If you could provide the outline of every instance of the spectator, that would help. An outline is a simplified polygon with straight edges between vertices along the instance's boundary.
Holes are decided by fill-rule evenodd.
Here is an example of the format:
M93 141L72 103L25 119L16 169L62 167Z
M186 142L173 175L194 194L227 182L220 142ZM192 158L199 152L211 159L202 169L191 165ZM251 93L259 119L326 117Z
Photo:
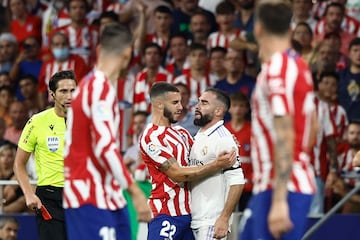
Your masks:
M51 49L53 56L53 58L43 63L40 73L38 85L39 91L39 99L40 108L44 109L47 104L52 99L47 94L48 86L51 76L59 71L66 70L74 70L76 78L80 79L87 74L89 69L82 58L77 55L70 54L69 38L62 32L57 32L52 35L51 44Z
M145 64L145 68L140 72L136 74L135 79L134 88L133 111L147 111L150 113L151 108L150 107L149 90L154 83L157 82L165 81L170 83L172 80L172 75L166 71L162 66L161 68L162 52L161 47L155 43L149 43L145 45L143 53L144 57Z
M4 140L4 136L6 128L6 121L2 118L0 118L0 147L4 145L10 145L14 147L15 149L17 146L17 145L12 143L9 141L5 139Z
M13 64L17 56L18 52L18 46L17 41L14 35L10 33L2 33L0 36L0 72L10 72Z
M119 21L119 16L113 11L104 11L99 17L100 33L101 35L101 32L106 25L110 23L117 22Z
M34 114L39 112L41 110L39 102L39 97L37 89L38 89L37 79L34 76L30 75L26 75L19 79L19 85L21 93L24 98L23 102L28 112L29 117L30 117Z
M170 27L173 21L172 13L170 8L165 6L159 6L154 10L153 17L153 21L155 29L155 31L151 33L147 33L145 41L147 43L152 42L157 43L161 48L164 57L167 59L169 58L168 53L167 55L168 46L171 34Z
M27 4L26 0L10 0L9 3L10 11L12 20L10 24L11 24L11 30L12 34L16 37L19 47L23 48L23 43L26 38L30 36L33 36L41 40L41 18L32 14L28 12L27 8Z
M71 24L58 28L54 29L53 32L62 32L68 37L69 43L69 49L71 54L76 54L82 57L85 62L88 66L92 66L95 62L95 49L98 42L98 32L97 28L88 24L86 18L86 14L89 6L87 0L68 0L68 6L69 16L71 20Z
M340 78L338 85L338 97L339 103L346 111L348 117L350 121L360 121L360 38L355 38L350 42L349 49L349 65L346 69L339 71Z
M214 32L217 30L217 26L214 14L202 8L198 5L199 0L182 0L180 3L180 8L176 9L174 9L173 14L173 18L172 31L173 33L182 32L188 33L190 28L189 26L192 15L198 12L202 12L207 15L208 22L210 25L210 32Z
M298 41L301 46L302 52L301 50L301 55L304 60L309 64L314 54L314 49L312 45L313 33L308 23L304 22L299 22L294 29L293 32L292 38L297 41ZM303 1L301 0L296 0L299 1Z
M188 38L191 39L191 42L206 45L207 43L207 39L209 35L211 30L211 26L210 24L208 15L203 12L196 12L191 16L190 20Z
M313 17L311 14L311 9L312 11L313 4L312 0L293 0L292 2L293 12L293 16L291 24L291 29L295 29L297 25L301 22L307 23L311 30L312 33L315 29L315 26L317 22Z
M246 181L237 207L237 211L242 212L245 210L246 206L252 195L253 179L253 170L251 158L250 154L251 148L250 140L251 134L251 123L247 120L247 116L250 110L250 106L248 98L246 95L240 92L237 92L230 95L230 107L229 112L231 115L231 121L230 121L224 125L235 137L237 141L239 148L239 157Z
M237 38L243 38L245 33L240 29L234 27L235 13L235 6L229 2L223 1L217 5L216 10L216 21L219 27L219 31L211 33L208 39L207 44L207 48L210 49L216 47L220 47L229 48L229 43Z
M231 94L240 92L246 95L250 100L254 87L255 89L255 79L245 73L244 68L245 63L244 62L244 56L243 51L229 49L225 57L224 65L227 73L225 78L219 81L215 84L215 88L219 89L225 92L230 95ZM230 119L230 114L225 115L225 122L228 122ZM248 119L250 116L250 111L247 117Z
M310 60L311 66L312 71L315 83L317 82L319 77L320 77L321 73L326 72L335 71L336 69L336 65L338 53L334 50L332 46L325 42L321 42L316 49L312 59Z
M181 75L174 79L174 83L178 83L180 82L188 86L190 90L190 99L189 106L190 108L194 107L197 103L201 92L205 91L207 87L215 85L218 79L214 76L209 74L206 68L207 60L207 51L206 46L198 43L193 43L190 47L189 59L190 65L190 71L186 74Z
M8 72L0 72L0 88L6 86L10 87L11 85L11 80Z
M17 219L15 217L5 216L1 216L0 219L0 239L5 240L16 240L17 238L18 231L19 227L19 223Z
M5 86L0 88L0 117L3 118L6 122L7 127L11 126L12 124L12 120L9 114L9 107L14 100L15 98L12 88L8 87L10 86Z
M2 201L3 207L3 213L20 213L26 210L25 198L23 195L23 193L18 185L5 185L3 189L3 197ZM16 150L12 145L6 145L0 146L0 180L16 180L13 169Z
M166 70L174 76L172 77L176 77L189 71L189 63L187 58L188 54L187 37L186 39L185 35L180 33L181 34L176 34L171 36L169 43L169 53L171 57L172 57L171 62L166 65Z
M345 14L345 9L343 5L338 3L330 3L326 8L324 16L324 21L323 28L320 32L318 25L322 22L318 22L314 33L314 38L317 43L320 43L324 38L327 33L335 32L340 34L342 46L341 44L341 53L342 53L346 56L348 56L348 52L347 45L348 47L350 42L355 36L355 34L347 32L341 28L341 24L344 18Z
M234 27L241 29L246 32L250 34L252 34L253 30L254 30L255 10L255 0L238 0L234 3L236 7L236 16L234 24Z
M9 115L12 121L12 125L7 127L5 132L4 139L8 140L14 144L18 144L19 139L23 129L26 123L29 118L28 109L27 110L25 104L19 101L15 101L10 104L9 111Z
M227 73L226 70L224 62L227 51L227 49L222 47L215 47L210 49L210 54L209 58L210 66L210 74L215 76L217 79L221 79L225 78Z
M13 81L13 84L16 89L16 95L18 100L23 100L24 98L20 91L19 84L19 78L25 75L31 75L37 78L39 77L42 64L42 62L40 59L40 52L41 48L40 43L38 39L34 37L27 37L24 41L23 47L23 51L19 54L11 69L10 73L10 77Z

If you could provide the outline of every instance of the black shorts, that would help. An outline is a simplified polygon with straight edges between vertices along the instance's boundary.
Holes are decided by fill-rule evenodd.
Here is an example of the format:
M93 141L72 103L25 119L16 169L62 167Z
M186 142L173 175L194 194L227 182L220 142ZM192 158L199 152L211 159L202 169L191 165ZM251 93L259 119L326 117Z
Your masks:
M40 214L37 214L36 219L37 224L38 228L39 240L66 240L67 238L66 234L65 221L64 210L62 204L63 188L50 186L38 186L36 189L36 194L40 199L42 203L46 208L52 217L52 220L44 220Z

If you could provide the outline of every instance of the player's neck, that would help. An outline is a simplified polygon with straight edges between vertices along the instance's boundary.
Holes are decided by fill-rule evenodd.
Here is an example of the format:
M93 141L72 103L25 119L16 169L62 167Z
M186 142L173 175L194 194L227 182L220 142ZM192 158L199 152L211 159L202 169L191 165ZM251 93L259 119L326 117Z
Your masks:
M164 114L158 114L154 112L153 115L152 119L152 123L155 125L160 126L170 127L171 125L169 119L166 118L162 115Z
M274 54L278 52L284 52L290 48L291 46L290 39L287 37L281 37L269 35L270 36L265 36L261 39L260 48L262 61L265 62L269 61Z
M216 117L214 117L211 122L210 122L204 126L201 127L200 132L203 132L214 126L215 124L221 120L222 120L224 119L220 119Z
M111 83L114 86L119 77L120 71L117 63L118 59L111 58L110 56L105 56L101 57L100 55L99 59L96 69L102 72L103 72L106 77Z

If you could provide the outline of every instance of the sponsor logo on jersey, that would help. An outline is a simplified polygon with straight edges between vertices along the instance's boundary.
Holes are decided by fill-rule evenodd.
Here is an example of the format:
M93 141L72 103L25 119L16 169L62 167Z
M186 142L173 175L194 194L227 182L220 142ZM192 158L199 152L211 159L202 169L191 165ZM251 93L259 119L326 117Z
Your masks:
M158 155L160 153L160 149L155 145L151 143L148 145L148 153L153 156Z

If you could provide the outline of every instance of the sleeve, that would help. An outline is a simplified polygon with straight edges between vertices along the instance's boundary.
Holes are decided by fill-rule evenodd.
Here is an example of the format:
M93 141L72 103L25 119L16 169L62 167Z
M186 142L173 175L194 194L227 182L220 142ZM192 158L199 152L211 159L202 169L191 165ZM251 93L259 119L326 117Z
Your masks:
M156 167L158 167L169 159L171 158L175 158L176 159L170 146L166 145L164 141L162 141L157 137L159 136L151 135L149 137L140 143L142 148L144 152L149 158L152 162L154 162Z
M33 117L29 119L24 128L22 132L18 143L18 147L27 152L34 152L37 141L36 126L35 128L36 123L36 119Z
M224 173L226 181L229 186L234 185L245 184L245 179L242 168L241 169L240 159L238 153L238 148L232 136L226 136L228 137L223 137L216 145L216 156L221 152L225 150L231 151L234 147L236 150L237 156L237 160L234 165L230 168L224 170Z
M100 161L100 165L110 172L119 183L122 188L126 189L134 182L124 163L119 150L119 147L116 140L116 124L115 119L120 118L116 114L115 108L116 104L116 98L115 91L112 90L109 84L105 81L94 81L96 82L93 86L93 90L90 95L91 100L90 104L91 124L90 129L92 129L91 133L93 150L95 157Z

